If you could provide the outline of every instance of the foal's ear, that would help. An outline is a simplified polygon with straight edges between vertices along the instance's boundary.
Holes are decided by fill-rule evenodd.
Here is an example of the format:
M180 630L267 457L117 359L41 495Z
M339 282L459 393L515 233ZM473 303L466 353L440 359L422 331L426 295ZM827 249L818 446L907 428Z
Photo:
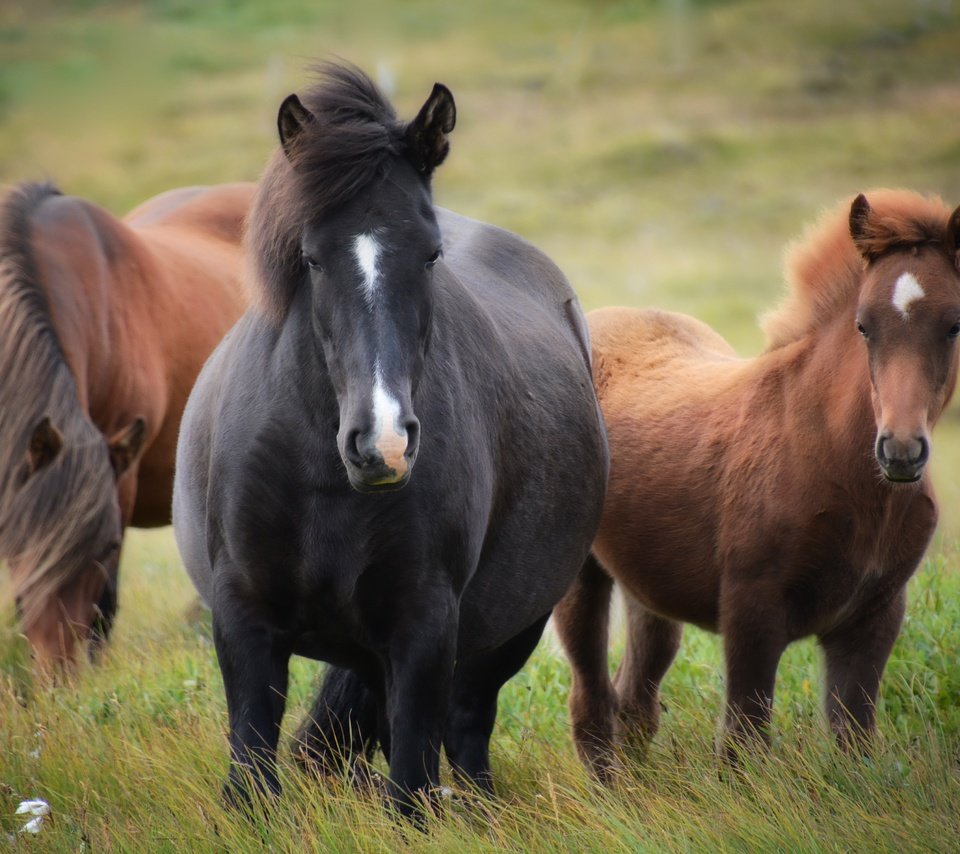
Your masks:
M45 415L35 426L30 441L28 452L29 469L27 476L31 475L50 464L56 458L63 446L64 442L63 436L60 432L52 423L50 417Z
M456 108L452 94L448 88L440 83L435 83L431 94L407 129L407 141L415 168L422 174L430 176L435 168L443 162L449 151L448 135L454 128L456 120Z
M296 94L290 94L282 103L279 109L277 122L280 141L288 160L290 161L295 141L306 126L315 120L313 115L301 102Z
M136 417L133 422L112 436L108 441L108 446L111 464L118 479L133 463L142 449L146 434L145 420L141 417Z
M861 193L853 201L849 216L849 227L852 238L862 256L868 260L873 257L875 253L872 248L871 243L872 232L869 221L871 212L870 206L865 196Z
M960 271L960 205L953 212L949 218L946 233L946 247L948 252L952 257L956 268Z

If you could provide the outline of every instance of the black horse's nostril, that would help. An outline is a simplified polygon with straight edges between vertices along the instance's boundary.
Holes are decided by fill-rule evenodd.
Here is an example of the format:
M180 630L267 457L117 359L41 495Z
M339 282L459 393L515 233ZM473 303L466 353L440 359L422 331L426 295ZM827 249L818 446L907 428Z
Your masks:
M420 438L420 424L418 418L411 418L404 423L407 435L407 443L406 456L411 458L415 457L418 449Z
M359 468L363 466L365 458L360 448L362 433L359 429L353 429L348 432L345 438L343 453L347 460L353 465Z

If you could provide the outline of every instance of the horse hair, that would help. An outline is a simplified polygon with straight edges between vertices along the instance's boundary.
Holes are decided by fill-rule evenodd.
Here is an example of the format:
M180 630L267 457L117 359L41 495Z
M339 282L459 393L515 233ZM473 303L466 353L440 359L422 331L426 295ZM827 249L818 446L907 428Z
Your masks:
M30 622L37 608L71 577L86 567L85 544L95 533L103 502L109 495L98 478L89 474L102 467L103 441L94 427L88 422L78 401L76 385L55 330L48 301L39 279L31 244L31 216L44 201L62 194L53 184L29 182L11 188L0 205L0 558L27 560L34 568L27 577L18 579L16 592L26 622ZM43 471L23 482L30 436L35 425L46 414L70 442L48 466L57 476L44 478Z
M847 201L827 211L786 252L785 264L788 293L779 306L763 318L762 325L767 341L767 351L778 349L800 339L823 323L858 293L865 261L850 235L849 216L851 201ZM924 197L908 190L872 190L866 197L871 208L872 231L861 244L870 256L878 256L889 250L943 243L950 211L939 197Z
M320 220L349 200L374 179L385 174L394 159L408 155L405 135L409 123L398 120L391 104L364 72L352 65L327 62L314 67L319 80L300 99L313 116L297 137L290 159L279 146L263 174L247 226L246 241L259 287L254 295L267 314L277 320L284 316L298 282L302 280L299 240L303 222Z

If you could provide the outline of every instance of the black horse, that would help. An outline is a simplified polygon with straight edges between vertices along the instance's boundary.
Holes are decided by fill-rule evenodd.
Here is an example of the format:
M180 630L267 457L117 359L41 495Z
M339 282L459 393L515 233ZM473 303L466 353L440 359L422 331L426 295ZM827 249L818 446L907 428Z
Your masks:
M388 756L392 800L405 813L438 783L441 743L458 775L490 789L489 745L499 690L533 652L549 614L587 556L602 506L607 470L606 439L591 382L587 332L576 297L559 269L544 255L511 233L433 207L430 176L446 156L456 114L451 92L438 83L413 122L401 123L373 83L356 68L329 64L302 102L293 94L283 102L278 117L281 145L265 172L248 225L248 249L260 298L210 357L187 404L178 449L174 510L177 541L188 571L213 613L214 638L227 695L232 763L226 793L233 799L249 797L241 768L250 769L263 790L278 793L275 758L291 653L326 660L334 666L299 736L313 757L343 763L379 742Z

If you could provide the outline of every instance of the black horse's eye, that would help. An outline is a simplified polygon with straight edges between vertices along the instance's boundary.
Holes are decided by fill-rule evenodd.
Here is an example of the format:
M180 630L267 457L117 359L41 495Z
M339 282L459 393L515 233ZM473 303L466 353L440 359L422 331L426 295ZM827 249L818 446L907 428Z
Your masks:
M304 262L311 271L318 272L322 271L322 265L311 255L304 252L302 256Z
M443 255L442 249L438 248L430 257L425 264L425 268L429 269L433 267Z
M960 321L952 325L948 331L947 334L948 339L952 340L957 338L960 333Z

